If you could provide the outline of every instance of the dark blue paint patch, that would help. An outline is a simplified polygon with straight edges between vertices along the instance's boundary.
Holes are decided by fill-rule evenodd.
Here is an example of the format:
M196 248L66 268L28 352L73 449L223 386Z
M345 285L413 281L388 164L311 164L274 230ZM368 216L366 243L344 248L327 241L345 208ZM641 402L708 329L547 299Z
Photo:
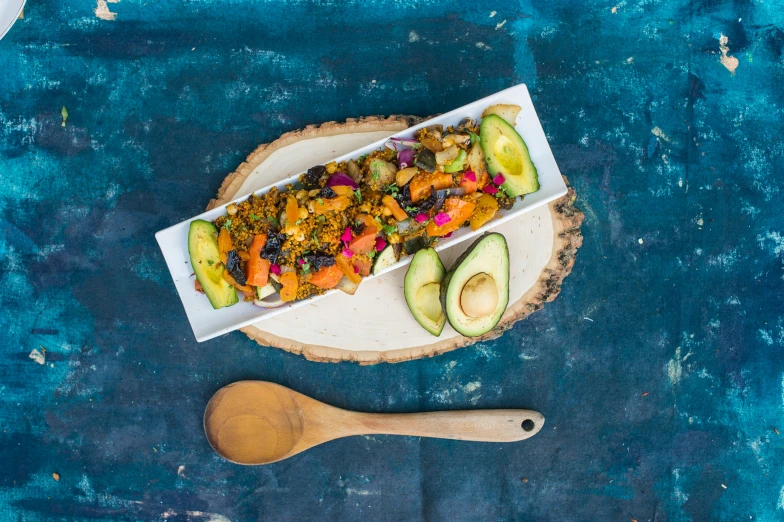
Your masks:
M12 519L137 520L202 518L336 520L778 520L784 476L781 444L784 329L784 224L778 203L784 190L782 19L778 5L706 0L633 6L555 1L493 6L428 2L363 4L254 2L216 3L108 4L118 20L98 21L92 4L44 1L32 3L0 47L0 208L0 460L0 499ZM371 367L312 363L289 353L259 347L237 332L203 344L195 343L152 234L203 209L223 179L260 143L308 124L370 114L432 114L448 110L524 80L528 84L560 168L576 189L586 219L577 263L559 298L496 340L426 360ZM205 442L201 424L204 405L218 388L240 379L263 379L281 383L337 406L366 411L399 412L470 408L535 408L548 418L543 432L523 444L502 445L377 436L338 440L266 468L242 468L219 460ZM739 64L734 76L719 62L721 33ZM46 366L28 358L40 345L47 350ZM61 106L70 112L65 128L61 125Z

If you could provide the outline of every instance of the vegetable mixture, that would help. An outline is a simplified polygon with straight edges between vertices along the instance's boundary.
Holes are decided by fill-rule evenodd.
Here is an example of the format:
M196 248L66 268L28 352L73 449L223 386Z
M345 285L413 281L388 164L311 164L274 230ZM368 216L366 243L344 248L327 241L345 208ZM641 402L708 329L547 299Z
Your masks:
M513 125L520 107L498 104L485 110L481 125L468 117L455 126L434 125L418 130L412 138L390 138L384 148L349 161L313 166L282 192L274 188L264 195L252 195L245 202L227 205L226 214L213 222L193 221L190 228L189 249L196 276L196 290L206 293L214 309L238 303L238 293L258 306L271 307L317 295L336 287L352 295L363 278L395 263L401 255L412 255L467 225L475 231L493 219L501 208L510 210L518 196L538 190L538 178L526 146Z

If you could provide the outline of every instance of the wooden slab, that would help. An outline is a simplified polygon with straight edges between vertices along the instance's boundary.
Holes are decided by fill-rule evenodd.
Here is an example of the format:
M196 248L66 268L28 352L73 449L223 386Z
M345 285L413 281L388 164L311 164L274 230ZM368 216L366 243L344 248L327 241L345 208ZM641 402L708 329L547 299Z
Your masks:
M511 262L510 303L498 327L480 338L464 338L447 325L439 338L434 337L419 326L408 311L403 294L402 285L406 267L364 282L354 296L336 294L304 307L242 329L244 333L262 345L272 346L303 355L310 360L330 362L351 361L367 364L382 362L397 362L435 355L480 341L497 337L504 331L557 296L564 278L571 270L582 239L580 232L583 214L574 207L575 191L570 187L567 196L492 229L505 235L509 245ZM259 146L223 183L216 198L209 203L209 209L280 180L409 127L422 119L409 116L352 118L343 123L331 122L285 134L271 143ZM470 245L470 241L440 252L442 260L447 267Z

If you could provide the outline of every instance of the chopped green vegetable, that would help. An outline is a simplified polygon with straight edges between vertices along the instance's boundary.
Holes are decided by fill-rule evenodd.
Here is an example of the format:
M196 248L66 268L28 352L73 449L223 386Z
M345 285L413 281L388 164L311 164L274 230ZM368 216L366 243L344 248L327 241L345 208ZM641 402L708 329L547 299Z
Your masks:
M317 201L319 205L323 205L324 203L322 198L318 198Z
M252 213L251 212L250 217L253 221L257 221L261 218L257 215Z
M476 134L470 131L467 131L470 137L471 141L471 145L474 145L479 140L479 136Z
M274 225L279 225L279 221L274 217L268 214L267 219L270 223L276 224Z
M355 189L354 192L355 196L357 199L358 203L360 203L362 202L362 198L360 189Z
M383 231L388 235L390 235L398 231L397 227L394 225L384 225L383 227Z
M320 222L325 222L326 220L326 216L322 215L320 215L316 217L316 220Z
M66 126L66 121L68 117L68 112L65 106L63 106L61 110L62 120L61 126L64 127Z

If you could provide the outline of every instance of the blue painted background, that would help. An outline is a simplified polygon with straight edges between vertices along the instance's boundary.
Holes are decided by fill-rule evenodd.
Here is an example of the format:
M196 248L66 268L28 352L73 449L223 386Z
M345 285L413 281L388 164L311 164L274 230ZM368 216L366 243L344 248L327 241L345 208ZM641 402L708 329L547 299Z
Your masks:
M784 270L784 3L780 1L594 1L453 2L418 0L383 2L173 0L169 2L36 0L0 45L0 515L2 520L536 520L782 520L784 513ZM370 114L443 112L521 81L528 84L559 164L577 190L585 216L583 248L559 298L497 340L416 362L370 367L313 363L279 350L260 348L238 332L204 344L195 343L152 233L202 211L222 181L256 145L308 124ZM525 443L501 445L376 436L339 440L270 467L246 468L225 463L210 450L200 427L204 405L217 389L237 379L269 379L341 407L370 411L524 407L541 410L548 420L542 433ZM45 366L27 356L41 345L47 350ZM727 36L725 66L721 62L721 35Z

